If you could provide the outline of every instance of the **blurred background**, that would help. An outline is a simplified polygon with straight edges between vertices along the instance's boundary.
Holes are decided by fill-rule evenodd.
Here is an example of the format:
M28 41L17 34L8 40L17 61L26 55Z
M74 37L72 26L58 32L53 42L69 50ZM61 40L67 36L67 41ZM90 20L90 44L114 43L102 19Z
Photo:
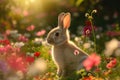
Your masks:
M104 42L110 40L110 39L116 37L114 38L120 39L119 35L120 35L120 11L119 5L120 1L118 0L0 0L0 35L3 37L9 38L10 40L15 41L15 39L19 38L22 39L26 37L30 39L28 40L31 40L37 37L41 37L46 38L47 33L53 28L57 26L57 19L58 15L62 12L70 12L72 17L71 25L70 30L71 38L72 40L76 37L82 36L84 33L84 28L86 25L87 18L85 17L85 13L89 13L93 10L96 9L97 11L97 13L93 15L93 25L94 25L96 29L95 34L96 32L96 38L97 38L96 42L99 46L98 48L105 45ZM12 37L7 35L11 33L15 33L14 35L12 34ZM93 36L90 36L90 38L93 42ZM101 48L103 49L105 48L103 47Z
M118 0L0 0L0 33L6 32L4 31L8 29L10 30L15 29L16 29L20 32L25 32L26 29L25 28L31 25L33 25L37 28L35 29L38 30L44 29L48 31L53 27L57 26L57 17L59 13L64 12L70 12L72 16L72 21L70 29L71 33L75 34L76 35L80 35L80 31L78 31L76 30L80 30L81 26L83 26L86 24L84 23L86 19L84 15L85 15L86 12L89 12L95 9L99 12L98 13L94 15L94 23L98 28L100 27L104 28L101 30L104 31L111 27L109 26L112 25L116 23L119 24L120 20L120 7L119 5L120 1Z
M75 42L79 47L89 54L95 52L99 54L103 57L101 61L102 62L101 67L99 71L100 75L103 75L104 79L113 80L118 80L120 79L118 74L120 73L118 69L120 68L119 64L115 69L111 69L111 68L106 70L106 64L108 63L107 58L103 56L105 54L104 53L110 56L118 56L119 60L120 52L120 0L0 0L0 80L58 80L56 79L51 79L55 77L56 77L56 67L51 58L51 46L49 46L46 42L46 37L49 31L53 28L57 26L58 19L57 21L58 15L62 12L70 12L71 14L71 25L69 31L70 29L71 40ZM92 33L91 24L85 16L86 12L90 14L93 10L97 10L97 13L92 16L93 18L93 25L95 33L94 35L90 33ZM111 76L107 76L103 74L103 72L107 71L111 70L113 74L110 73ZM41 73L45 72L45 74ZM116 66L116 61L115 64ZM38 74L43 74L41 75Z

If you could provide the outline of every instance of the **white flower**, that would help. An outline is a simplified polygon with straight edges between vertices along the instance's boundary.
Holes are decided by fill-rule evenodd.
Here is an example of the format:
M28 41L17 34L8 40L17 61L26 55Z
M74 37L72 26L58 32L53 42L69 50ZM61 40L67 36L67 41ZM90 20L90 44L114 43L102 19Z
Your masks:
M32 36L28 33L25 33L24 36L28 37Z
M38 74L44 73L46 71L47 67L46 61L43 59L40 58L36 60L33 64L29 66L27 74L29 76L34 76Z
M20 48L25 45L23 42L17 42L13 45L16 45L14 46Z
M17 71L16 74L19 78L19 79L23 79L24 75L23 75L22 71Z
M115 50L115 54L116 56L120 56L120 47Z
M17 33L15 34L11 34L11 37L15 39L19 37L21 34Z
M10 34L14 34L18 33L18 30L12 30L11 29Z
M105 53L106 56L111 56L112 55L114 50L118 48L119 41L116 39L112 39L111 41L107 42L105 48L106 46Z
M106 43L106 49L112 49L113 50L117 48L118 46L119 41L116 39L112 39L110 42Z
M77 42L81 41L81 38L77 37L76 36L74 40Z
M45 39L43 42L42 40L42 45L47 46L49 45Z
M33 56L32 57L34 56L34 53L29 52L25 53L29 56Z
M37 44L41 44L43 40L42 38L35 38L33 42Z
M88 17L89 15L89 13L87 13L86 12L85 17Z
M93 10L92 13L97 13L97 10Z
M91 47L91 44L89 43L84 43L83 46L86 50L87 49Z
M96 38L99 39L100 39L100 35L96 35Z

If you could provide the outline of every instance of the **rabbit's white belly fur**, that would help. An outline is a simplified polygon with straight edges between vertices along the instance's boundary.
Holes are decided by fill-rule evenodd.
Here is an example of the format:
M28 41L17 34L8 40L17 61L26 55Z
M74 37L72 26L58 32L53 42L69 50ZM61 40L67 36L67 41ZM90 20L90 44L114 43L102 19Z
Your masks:
M54 50L54 48L51 49L53 49L52 52L52 58L55 63L57 66L57 67L61 67L59 66L63 67L65 63L64 62L64 54L62 54L60 50Z

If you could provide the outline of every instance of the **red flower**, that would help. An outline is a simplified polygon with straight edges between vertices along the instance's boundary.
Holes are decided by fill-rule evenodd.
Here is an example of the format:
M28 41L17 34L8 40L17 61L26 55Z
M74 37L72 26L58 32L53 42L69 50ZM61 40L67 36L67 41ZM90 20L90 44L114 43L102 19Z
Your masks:
M92 78L90 77L84 77L83 80L92 80Z
M83 63L83 66L87 69L85 70L90 70L92 67L97 66L100 64L100 60L101 60L100 56L99 56L94 53L95 54L90 55Z
M4 39L4 44L7 45L11 44L10 43L10 41L6 39L5 41Z
M84 35L86 36L90 36L92 29L89 27L84 27Z
M92 31L92 24L88 19L85 23L85 26L83 30L83 34L86 36L90 36ZM96 29L94 26L94 31Z
M2 54L6 53L7 49L4 47L0 47L0 53Z
M34 57L39 57L40 56L40 52L35 52L34 55Z
M30 56L27 56L26 59L27 62L32 63L34 62L34 57Z
M92 31L92 26L90 21L86 21L86 24L83 30L83 34L86 36L90 36L90 35Z
M10 41L6 39L4 40L0 40L0 44L7 45L11 44L10 43Z
M112 64L110 63L109 63L105 66L109 69L113 68L112 67Z
M114 67L116 67L114 66L118 63L117 62L116 58L112 59L106 66L109 70L110 69Z
M91 26L92 25L90 21L88 20L85 22L86 26Z
M115 58L111 60L111 63L114 65L118 64L117 63L117 59Z

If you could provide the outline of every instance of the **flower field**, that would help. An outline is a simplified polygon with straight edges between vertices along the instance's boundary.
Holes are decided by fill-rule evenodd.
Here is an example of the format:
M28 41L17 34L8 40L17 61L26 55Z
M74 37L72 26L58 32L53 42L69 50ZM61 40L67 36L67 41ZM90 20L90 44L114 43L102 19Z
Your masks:
M109 21L111 20L111 16L109 14L104 16L99 12L101 11L98 6L97 8L92 5L99 4L101 3L97 2L97 1L91 5L94 9L93 8L87 10L85 5L83 4L85 3L89 3L82 0L76 0L76 7L71 4L75 0L70 0L69 4L63 1L57 2L54 0L52 2L49 0L48 1L51 5L52 7L54 3L59 3L59 11L57 8L53 7L52 11L51 8L45 11L40 8L41 10L42 11L37 10L36 6L32 4L35 0L29 0L31 1L28 0L29 3L23 2L19 0L19 5L17 2L15 6L15 4L16 0L0 0L0 34L0 80L120 80L120 28L119 17L120 13L116 11L114 11L112 16L113 22ZM61 78L57 76L57 67L53 61L51 56L52 54L51 45L47 43L46 38L49 31L55 26L57 26L57 18L59 13L61 13L62 12L70 12L72 16L71 17L71 26L69 30L70 32L70 40L74 42L79 48L86 52L89 56L88 58L84 60L82 64L85 67L75 72L71 72L72 75L68 77L63 77ZM73 54L75 55L73 56L77 56L79 55L79 51L75 50ZM100 16L101 15L102 15L104 19L103 20L99 20ZM8 6L7 5L11 7L4 8L1 6ZM44 6L44 9L47 9L49 6ZM24 6L23 8L23 3L25 3L26 7ZM47 5L47 0L46 2L42 2ZM54 6L58 7L58 5L54 5ZM31 11L33 7L34 11ZM40 5L36 3L37 6ZM14 10L12 11L8 12L10 11L8 10ZM78 6L81 5L81 8ZM91 1L93 0L89 0L87 1ZM40 3L38 0L36 0L37 1ZM101 24L106 23L103 25ZM82 16L80 15L83 14ZM80 24L77 23L82 23Z

